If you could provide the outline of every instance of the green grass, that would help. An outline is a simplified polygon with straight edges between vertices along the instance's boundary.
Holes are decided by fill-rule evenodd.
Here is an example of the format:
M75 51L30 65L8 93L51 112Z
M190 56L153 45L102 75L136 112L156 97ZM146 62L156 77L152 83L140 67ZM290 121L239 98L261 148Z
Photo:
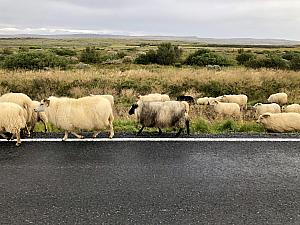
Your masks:
M254 122L244 121L235 121L231 120L215 121L211 122L206 120L202 118L196 118L190 122L190 130L191 134L209 134L232 133L236 133L240 132L255 133L265 132L264 128L261 125ZM130 120L131 119L116 119L113 123L115 132L125 132L136 133L141 127L141 125L137 123L134 119ZM63 132L63 130L59 129L52 124L48 122L48 132ZM44 125L41 123L37 123L34 130L36 132L44 132ZM163 132L172 133L177 132L172 128L161 129ZM158 128L145 128L144 131L151 132L158 132Z

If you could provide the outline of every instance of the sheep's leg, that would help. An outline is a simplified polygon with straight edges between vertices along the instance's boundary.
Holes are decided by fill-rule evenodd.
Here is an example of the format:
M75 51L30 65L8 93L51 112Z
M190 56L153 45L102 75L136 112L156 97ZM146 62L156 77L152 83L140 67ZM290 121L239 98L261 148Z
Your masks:
M143 127L138 131L137 135L141 134L141 133L143 130L145 126L141 126Z
M111 114L109 118L109 125L110 133L109 137L110 139L113 138L114 134L113 123L114 118L112 114Z
M9 140L11 139L7 137L9 136L4 135L6 134L0 133L1 136L5 139Z
M80 139L83 139L85 137L81 135L76 134L78 133L72 132L71 132L73 135Z
M184 128L180 128L177 134L176 133L176 138L177 136L178 138L181 133L183 129Z
M189 120L186 120L186 126L187 134L190 135L190 129L189 124Z
M26 124L25 127L27 133L27 137L30 137L31 135L30 130Z
M100 131L98 132L94 132L93 137L94 138L95 138L99 135Z
M68 137L68 131L65 131L65 134L62 140L62 141L66 141Z
M44 132L46 133L48 131L47 124L43 121L42 121L44 125Z
M20 130L19 130L15 133L17 140L16 146L20 146L21 143L20 138Z
M159 131L159 135L162 135L162 131L159 127L158 129Z

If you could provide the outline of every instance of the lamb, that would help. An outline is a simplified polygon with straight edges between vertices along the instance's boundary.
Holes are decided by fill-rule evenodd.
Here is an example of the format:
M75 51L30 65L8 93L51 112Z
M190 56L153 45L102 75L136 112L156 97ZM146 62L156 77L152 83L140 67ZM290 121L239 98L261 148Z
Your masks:
M236 119L240 119L241 115L240 108L238 104L236 103L225 103L217 101L215 101L210 104L214 106L214 112L216 113L216 117L232 117Z
M3 134L7 132L12 134L12 136L16 136L17 140L16 146L18 146L21 144L20 137L20 130L26 126L26 111L24 111L22 107L15 103L7 102L0 102L0 135L5 138L9 139L12 137L7 137L7 136Z
M278 132L285 132L300 131L300 114L298 113L274 113L276 114L270 113L265 113L261 115L260 115L257 121L257 123L261 123L267 131Z
M65 134L63 138L63 141L67 140L69 131L78 138L84 138L84 137L75 133L75 129L79 129L91 131L95 131L93 135L94 139L100 133L100 129L106 128L110 128L110 133L109 138L114 137L113 122L114 119L111 104L109 100L103 97L99 96L92 96L84 97L77 99L62 97L60 98L52 96L47 99L42 100L39 106L34 110L37 112L45 112L50 122L59 128L65 130Z
M221 102L230 103L237 103L240 107L241 110L246 110L247 108L247 104L248 98L247 96L242 94L243 95L225 95L221 96L220 100Z
M150 101L159 101L163 102L166 101L170 101L170 97L166 94L165 94L153 93L155 94L150 94L142 96L140 95L138 96L138 100L145 101L143 102Z
M290 113L292 112L296 113L300 113L300 105L298 104L293 104L289 105L285 107L283 105L282 110L284 112Z
M263 114L268 112L271 113L281 113L281 109L279 105L275 103L270 104L266 104L258 103L253 106L253 109L255 113L255 117L257 120L259 116Z
M189 103L190 104L194 104L195 102L193 97L191 96L178 96L176 100L179 101L185 101Z
M217 65L206 65L206 67L208 70L212 70L221 71L221 66Z
M273 94L269 96L268 101L268 102L272 103L276 103L280 105L282 105L287 104L288 100L288 97L286 93L275 93L277 94Z
M137 117L137 121L143 126L138 132L139 135L145 127L155 127L159 128L159 133L162 134L160 128L175 127L179 127L179 130L175 137L178 137L182 131L184 127L186 127L188 136L189 134L189 118L188 114L189 110L189 106L187 102L183 101L177 101L155 102L148 102L138 101L137 103L132 105L131 109L129 111L130 116L135 113Z

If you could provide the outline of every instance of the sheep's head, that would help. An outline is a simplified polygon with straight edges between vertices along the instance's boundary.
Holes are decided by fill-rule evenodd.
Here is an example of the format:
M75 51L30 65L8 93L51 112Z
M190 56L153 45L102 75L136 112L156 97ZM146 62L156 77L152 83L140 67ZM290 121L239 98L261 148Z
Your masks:
M265 124L267 119L272 115L269 113L265 113L261 115L260 115L257 121L255 122Z
M136 103L132 105L129 111L129 115L131 115L135 113L135 109L138 108L139 105Z
M43 99L40 103L38 107L33 110L36 112L44 112L46 108L47 106L48 108L50 104L50 100L48 99Z

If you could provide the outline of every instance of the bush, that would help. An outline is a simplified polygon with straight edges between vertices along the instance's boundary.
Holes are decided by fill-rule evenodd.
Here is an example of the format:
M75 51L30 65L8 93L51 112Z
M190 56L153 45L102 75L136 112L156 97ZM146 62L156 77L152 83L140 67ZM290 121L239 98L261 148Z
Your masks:
M202 66L213 65L226 66L230 66L234 65L234 61L228 58L227 56L216 53L211 51L207 49L201 49L189 55L186 59L184 63L188 65Z
M84 62L85 63L96 63L100 61L100 56L99 52L96 51L95 47L86 47L86 49L84 49L81 53L80 57L80 61Z
M12 55L9 56L5 58L3 64L3 68L10 69L32 69L30 70L38 69L53 68L57 68L66 69L68 65L68 61L65 57L58 56L52 53L42 52L19 52L19 53Z
M290 69L297 71L299 71L300 69L300 54L296 56L292 59L291 58L290 65Z
M159 45L157 50L149 50L146 54L142 54L138 56L135 60L136 65L137 64L145 64L143 65L152 64L169 65L173 65L178 62L180 61L180 59L182 52L178 47L179 46L174 46L170 43L163 43Z
M60 56L76 56L77 54L75 50L73 50L65 48L59 48L51 50L56 54Z
M146 54L142 54L140 55L135 59L134 63L139 64L147 65L148 64L153 64L157 63L157 56L156 51L152 50L149 50Z
M251 59L244 63L246 64L243 64L247 67L253 68L255 69L265 67L263 68L280 69L289 69L289 62L278 55L276 54L270 54L268 55L263 56L265 57Z
M158 46L158 49L156 53L157 55L157 63L161 65L172 65L176 63L177 62L179 62L182 52L178 47L179 46L174 46L170 43L163 43Z
M239 54L236 58L237 61L239 65L245 65L245 63L251 60L252 60L256 59L256 55L254 53L250 52L243 52Z

